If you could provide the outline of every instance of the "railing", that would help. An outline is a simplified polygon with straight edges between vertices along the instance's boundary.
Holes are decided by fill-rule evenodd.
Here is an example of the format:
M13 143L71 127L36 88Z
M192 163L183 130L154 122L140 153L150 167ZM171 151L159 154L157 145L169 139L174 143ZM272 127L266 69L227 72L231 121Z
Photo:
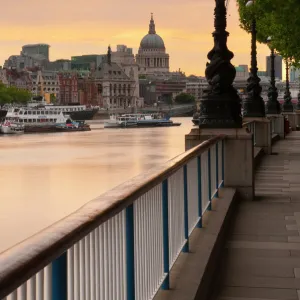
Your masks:
M170 161L132 179L87 204L74 213L62 220L0 255L0 299L13 300L142 300L152 299L160 288L169 289L169 273L181 251L189 252L189 237L195 227L202 228L202 217L205 211L211 209L213 197L218 197L219 190L224 184L224 136L219 136L205 142Z

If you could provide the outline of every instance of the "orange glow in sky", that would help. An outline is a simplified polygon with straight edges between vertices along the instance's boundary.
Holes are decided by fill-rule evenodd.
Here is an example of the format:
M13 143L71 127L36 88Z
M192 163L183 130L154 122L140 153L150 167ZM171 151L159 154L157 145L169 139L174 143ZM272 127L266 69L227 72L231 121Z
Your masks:
M153 12L156 25L156 31L164 40L167 51L170 55L171 70L174 71L180 68L188 74L203 75L207 60L206 56L213 46L213 40L211 34L213 30L213 12L215 1L211 0L156 0L148 1L132 0L128 1L122 0L107 1L101 0L89 0L85 1L77 0L55 0L49 1L28 0L17 3L10 1L5 2L5 12L0 19L1 32L0 37L0 65L11 55L18 55L21 50L22 45L33 43L47 43L51 45L50 52L50 60L64 58L69 59L72 55L93 54L105 54L110 43L114 50L117 44L124 44L133 49L136 54L140 41L147 32L151 12ZM230 34L228 41L228 48L235 53L235 57L232 61L233 64L250 64L250 36L239 27L238 13L235 0L231 0L228 15L228 30ZM265 45L258 45L258 61L260 70L265 70L266 56L270 53Z

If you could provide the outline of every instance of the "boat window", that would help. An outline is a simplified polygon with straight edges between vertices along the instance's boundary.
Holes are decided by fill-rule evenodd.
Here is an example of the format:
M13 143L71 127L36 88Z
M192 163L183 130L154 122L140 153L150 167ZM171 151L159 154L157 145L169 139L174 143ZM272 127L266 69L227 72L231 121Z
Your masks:
M23 111L20 111L19 114L22 115L23 115Z
M48 111L46 109L45 114L46 115L48 115Z
M36 111L33 111L33 115L36 115Z
M32 122L32 119L28 119L28 122Z
M58 119L54 119L54 122L58 121L56 120Z
M28 111L28 115L31 115L31 111Z
M24 122L27 123L27 119L24 119Z

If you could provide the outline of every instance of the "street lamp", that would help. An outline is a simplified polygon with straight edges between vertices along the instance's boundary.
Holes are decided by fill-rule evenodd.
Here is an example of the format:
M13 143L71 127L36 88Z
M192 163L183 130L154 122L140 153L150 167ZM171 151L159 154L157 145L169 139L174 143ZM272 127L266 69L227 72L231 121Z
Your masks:
M278 101L278 92L276 87L275 76L275 52L271 42L272 42L272 38L268 36L267 42L271 50L270 60L271 64L271 79L270 84L271 84L268 90L268 100L266 106L266 110L267 114L280 114L281 110L281 107L279 102Z
M265 117L265 104L263 99L261 96L262 88L260 84L260 78L258 77L257 58L257 54L256 37L257 33L256 28L256 20L257 19L253 18L251 26L251 62L250 75L247 81L247 96L243 103L243 117ZM246 3L246 7L250 7L255 3L251 0Z
M214 46L207 56L210 61L206 66L205 75L209 84L208 89L204 91L203 97L200 104L199 128L242 128L241 101L237 93L232 84L236 75L236 70L230 61L234 56L232 52L227 49L227 39L229 34L226 30L227 25L225 0L215 0L216 5L214 10L215 20L214 24L215 30L213 33L214 41Z
M293 107L291 94L290 90L289 79L289 66L288 59L286 59L286 87L284 95L283 112L293 112L294 108Z

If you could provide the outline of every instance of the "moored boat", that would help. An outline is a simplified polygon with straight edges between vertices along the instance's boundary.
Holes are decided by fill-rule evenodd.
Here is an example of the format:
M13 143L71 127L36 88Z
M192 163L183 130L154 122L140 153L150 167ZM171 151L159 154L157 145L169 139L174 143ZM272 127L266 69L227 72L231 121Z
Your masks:
M8 111L6 119L10 120L14 120L15 123L24 126L24 133L41 133L46 132L69 131L86 131L91 130L89 125L84 124L82 121L78 122L73 121L69 115L65 115L62 111L50 110L43 108L12 108ZM72 130L70 130L70 127L74 127ZM68 124L73 124L71 125L65 126Z
M110 121L106 122L105 121L104 128L117 128L138 127L144 128L147 127L164 127L179 126L182 124L180 123L175 123L168 118L170 117L163 117L159 114L126 114L119 116L113 115L110 117Z
M3 134L23 134L24 132L24 127L23 125L16 122L14 120L4 119L4 120L0 125L0 132Z

